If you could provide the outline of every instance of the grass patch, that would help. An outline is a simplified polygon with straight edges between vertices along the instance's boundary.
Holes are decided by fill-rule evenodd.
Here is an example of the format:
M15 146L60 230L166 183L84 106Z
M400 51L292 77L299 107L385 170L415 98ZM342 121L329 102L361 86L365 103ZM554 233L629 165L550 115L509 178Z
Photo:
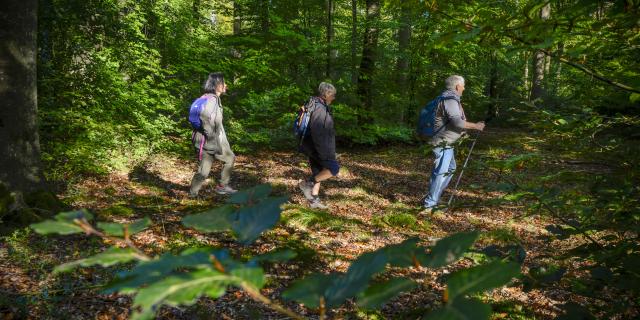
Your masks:
M480 237L481 240L484 240L489 242L503 244L503 245L510 244L518 244L522 242L513 229L509 228L499 228L487 232L482 234Z
M323 210L316 210L299 206L285 207L282 213L282 223L291 227L305 230L310 229L326 229L334 231L344 231L363 223L359 220L340 217Z
M108 218L109 217L130 217L134 215L135 214L134 210L128 207L126 207L122 205L115 205L113 206L100 211L99 213L100 217Z
M403 212L398 212L396 213L389 213L381 216L377 216L372 219L372 225L381 228L385 228L390 227L394 229L401 229L415 231L429 231L429 225L424 223L426 221L419 221L415 215L409 213Z

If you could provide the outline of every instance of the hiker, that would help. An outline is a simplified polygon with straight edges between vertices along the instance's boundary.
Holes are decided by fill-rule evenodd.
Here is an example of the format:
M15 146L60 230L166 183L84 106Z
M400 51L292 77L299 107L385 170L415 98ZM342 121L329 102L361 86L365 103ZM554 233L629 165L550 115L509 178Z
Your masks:
M227 138L223 125L223 108L220 101L220 96L226 92L227 87L222 72L210 73L204 85L204 95L195 101L191 108L190 115L190 121L194 127L192 135L192 141L195 148L199 162L197 171L192 178L189 194L190 197L196 197L209 174L214 158L224 162L219 183L215 186L215 192L219 194L231 194L238 191L229 186L231 174L234 165L235 157ZM202 102L201 109L195 109L194 107L198 102Z
M308 135L302 137L300 151L306 155L309 159L311 174L310 178L307 180L300 181L298 185L305 197L309 202L310 207L316 209L327 209L328 207L320 201L319 194L321 182L337 175L340 167L336 159L335 144L335 135L334 124L330 104L334 101L336 93L335 87L329 83L323 82L319 84L318 92L318 96L310 98L309 106L311 111L308 126Z
M456 75L452 75L446 79L446 90L438 97L439 101L435 115L435 127L437 133L430 139L430 143L433 147L432 151L435 158L433 171L431 172L429 191L424 199L425 214L431 212L437 204L442 193L449 183L456 168L456 164L454 156L454 143L464 134L466 129L470 129L482 131L485 126L484 122L480 122L474 123L466 121L465 114L460 99L465 89L465 81L463 77Z

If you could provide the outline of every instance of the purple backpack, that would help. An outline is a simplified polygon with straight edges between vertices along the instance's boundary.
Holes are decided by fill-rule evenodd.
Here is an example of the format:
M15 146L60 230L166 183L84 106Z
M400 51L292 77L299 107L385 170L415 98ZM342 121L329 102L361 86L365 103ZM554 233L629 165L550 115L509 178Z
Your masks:
M202 123L200 119L200 115L203 109L207 103L209 98L213 98L211 94L205 94L199 98L194 101L191 105L189 113L188 119L193 129L193 130L201 132L203 131Z

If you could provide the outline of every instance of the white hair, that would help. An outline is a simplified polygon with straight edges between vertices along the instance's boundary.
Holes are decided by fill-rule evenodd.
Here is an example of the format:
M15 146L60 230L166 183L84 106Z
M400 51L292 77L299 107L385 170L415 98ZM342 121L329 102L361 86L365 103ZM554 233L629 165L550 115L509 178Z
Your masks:
M454 90L456 89L456 85L461 84L459 85L464 85L465 83L465 81L463 77L458 75L452 75L445 80L446 86L447 89Z
M336 89L332 84L325 82L321 82L318 88L318 93L320 97L324 97L337 94L336 93Z

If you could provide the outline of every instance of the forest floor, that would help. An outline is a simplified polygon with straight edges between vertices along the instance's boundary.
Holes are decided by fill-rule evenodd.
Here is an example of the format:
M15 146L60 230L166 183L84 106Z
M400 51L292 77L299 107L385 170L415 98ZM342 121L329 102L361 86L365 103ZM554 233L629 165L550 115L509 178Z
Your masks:
M298 252L298 257L287 263L274 264L265 270L271 279L262 293L276 299L291 282L310 272L344 272L354 258L363 253L416 236L427 244L454 232L479 230L483 233L472 249L475 253L500 252L519 245L526 251L522 273L534 267L549 266L567 268L563 280L526 291L521 280L482 295L483 300L492 304L495 319L547 319L557 317L564 303L573 302L583 305L604 305L607 299L583 296L573 292L571 278L580 274L579 263L557 259L561 254L586 241L577 235L565 240L556 239L545 228L557 222L550 218L528 212L523 204L495 201L504 195L485 186L500 182L501 174L478 165L487 160L521 154L539 146L522 132L496 128L482 135L462 179L454 207L449 211L426 216L419 215L421 198L426 191L431 163L429 152L423 147L407 145L339 150L339 160L343 167L340 176L323 184L321 195L330 210L310 210L296 185L308 172L304 156L292 152L264 151L237 157L232 185L241 189L264 183L272 183L275 194L289 196L289 201L283 208L281 223L248 248L238 247L227 233L203 234L183 227L179 220L186 214L200 212L224 203L225 197L214 194L212 181L203 189L203 199L193 200L187 197L188 186L195 168L195 160L173 155L156 155L130 172L83 179L69 184L59 196L73 208L87 208L96 214L98 220L124 222L147 216L154 222L152 227L134 236L133 241L147 253L178 252L187 247L205 245L231 248L236 254L267 252L276 247L290 247ZM81 268L70 274L51 276L53 266L104 250L111 244L81 235L42 237L24 227L0 239L0 319L127 319L131 302L131 296L100 293L100 287L108 281L116 268ZM328 313L331 318L375 319L380 318L415 319L441 305L445 279L452 271L475 264L481 255L470 254L455 264L438 269L414 268L390 272L410 277L419 283L419 287L394 299L377 312L365 312L351 303ZM163 307L158 314L158 319L229 319L284 318L278 314L253 301L243 291L232 289L218 300L203 299L194 306L183 308ZM540 175L548 173L544 162L557 160L550 150L549 156L536 166L516 168L518 175ZM309 317L317 317L317 313L293 302L283 302L289 307ZM457 152L458 167L462 166L468 144L464 144ZM211 173L216 178L221 167L218 162ZM638 309L626 310L627 315L638 315ZM582 167L575 170L598 170L598 168ZM451 193L445 192L443 199L448 200Z

